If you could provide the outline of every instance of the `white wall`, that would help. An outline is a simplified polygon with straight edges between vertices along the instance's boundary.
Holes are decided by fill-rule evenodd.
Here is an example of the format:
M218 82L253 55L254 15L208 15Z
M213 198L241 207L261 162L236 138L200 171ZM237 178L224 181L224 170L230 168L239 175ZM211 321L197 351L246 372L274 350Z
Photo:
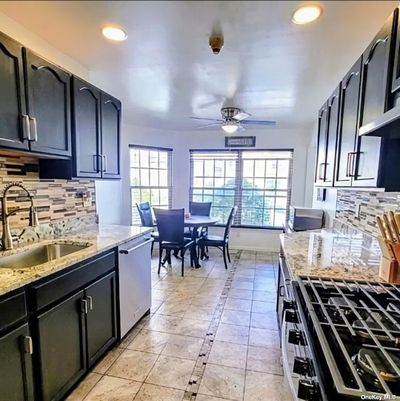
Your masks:
M0 12L0 31L8 35L30 49L37 53L41 56L59 65L82 78L87 80L89 76L89 71L83 66L72 58L61 52L49 44L45 40L28 30L20 24L15 21L4 14ZM22 3L20 7L24 7Z

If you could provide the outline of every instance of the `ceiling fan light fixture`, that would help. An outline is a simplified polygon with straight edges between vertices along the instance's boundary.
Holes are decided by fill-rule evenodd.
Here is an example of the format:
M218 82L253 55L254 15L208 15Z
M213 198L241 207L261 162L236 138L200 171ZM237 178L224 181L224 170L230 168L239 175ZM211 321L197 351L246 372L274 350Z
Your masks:
M239 128L239 123L232 121L226 121L228 122L224 122L221 126L225 133L230 134L234 134Z
M310 23L318 19L322 14L322 8L320 5L316 4L311 4L307 5L303 5L297 8L294 12L292 16L292 22L299 25L302 25Z

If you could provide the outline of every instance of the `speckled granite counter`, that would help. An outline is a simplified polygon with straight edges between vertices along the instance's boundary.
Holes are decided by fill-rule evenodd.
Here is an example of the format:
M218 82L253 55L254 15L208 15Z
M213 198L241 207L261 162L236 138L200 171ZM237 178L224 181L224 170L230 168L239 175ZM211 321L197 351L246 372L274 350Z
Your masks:
M360 233L344 233L334 229L324 229L317 232L301 232L286 234L281 234L280 238L282 247L290 273L294 279L298 276L304 275L336 278L384 281L378 276L381 252L378 243L373 237Z
M87 248L58 259L39 265L22 269L16 269L0 268L0 295L4 294L31 283L39 279L66 268L91 257L118 246L128 241L139 237L147 233L152 232L150 228L139 227L135 226L107 225L98 225L87 228L82 232L72 233L57 237L52 240L47 240L29 245L9 251L4 252L0 252L0 257L20 252L26 249L31 249L38 246L56 241L57 242L80 244L89 246Z

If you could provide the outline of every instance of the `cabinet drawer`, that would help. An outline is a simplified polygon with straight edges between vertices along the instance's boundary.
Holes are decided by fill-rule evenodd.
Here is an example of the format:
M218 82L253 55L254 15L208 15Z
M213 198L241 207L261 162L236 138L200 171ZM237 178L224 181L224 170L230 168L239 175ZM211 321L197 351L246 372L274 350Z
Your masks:
M112 251L97 258L89 262L80 265L71 271L55 278L33 287L33 296L35 309L38 310L67 295L77 290L106 273L116 268L116 252Z
M7 297L0 300L0 332L11 326L22 319L26 318L27 314L26 301L25 292L21 292L11 296Z

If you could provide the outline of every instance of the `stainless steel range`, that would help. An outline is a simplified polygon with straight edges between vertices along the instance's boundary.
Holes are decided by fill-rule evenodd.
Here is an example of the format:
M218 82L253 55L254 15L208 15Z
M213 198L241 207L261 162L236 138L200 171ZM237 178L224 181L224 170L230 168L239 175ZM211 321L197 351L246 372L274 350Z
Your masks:
M334 401L351 400L383 400L400 399L400 287L388 284L303 277L292 283L294 299L285 301L283 307L284 321L282 325L282 345L285 374L289 379L294 399Z

